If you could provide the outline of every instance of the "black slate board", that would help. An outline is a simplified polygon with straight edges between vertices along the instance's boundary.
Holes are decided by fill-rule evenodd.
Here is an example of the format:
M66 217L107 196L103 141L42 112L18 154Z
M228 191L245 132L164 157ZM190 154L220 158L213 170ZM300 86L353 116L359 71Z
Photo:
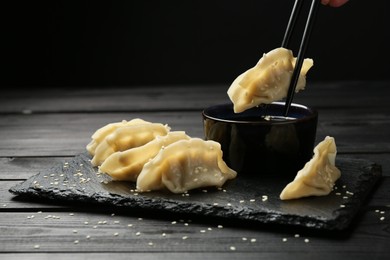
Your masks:
M97 169L92 167L90 163L90 157L86 154L81 154L66 162L55 165L51 169L45 170L23 182L11 188L10 192L16 195L49 199L58 201L96 203L133 209L146 209L159 212L184 214L228 219L232 221L236 220L289 225L316 229L333 230L341 230L347 228L370 191L381 175L381 167L369 161L352 159L337 159L336 164L343 174L336 184L335 189L329 196L304 198L296 200L284 201L279 200L279 194L286 184L291 181L291 177L287 178L264 177L257 179L241 176L229 182L221 189L211 188L191 191L187 194L173 194L166 191L137 194L134 183L126 182L111 181L109 176L97 173ZM263 195L268 196L267 200L263 201Z

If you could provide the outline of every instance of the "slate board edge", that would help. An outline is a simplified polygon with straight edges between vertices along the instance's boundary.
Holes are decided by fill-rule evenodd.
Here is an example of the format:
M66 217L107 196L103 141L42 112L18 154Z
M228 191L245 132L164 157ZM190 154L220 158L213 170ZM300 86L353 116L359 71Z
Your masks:
M110 197L105 197L93 195L87 197L81 190L77 193L70 195L75 197L75 201L89 204L114 206L120 208L150 210L167 213L182 214L190 216L211 217L225 219L235 219L239 221L249 221L261 224L272 224L302 227L313 229L342 230L348 227L353 218L344 216L346 214L341 214L344 209L340 208L335 212L336 216L332 221L319 219L318 217L308 216L297 218L295 215L283 214L269 210L261 212L245 209L246 214L242 214L242 211L226 206L217 206L205 203L201 205L174 200L162 198L155 199L147 197L138 198L135 196L125 197L115 194L109 193ZM44 190L37 188L31 186L33 179L41 173L38 173L25 181L10 188L9 192L20 197L27 197L42 198L54 201L69 202L69 198L66 199L57 192L50 190ZM366 160L357 159L366 163L363 174L359 177L359 186L365 186L363 190L364 194L360 196L354 196L354 199L346 206L354 204L361 204L366 198L373 188L381 176L381 166ZM354 207L353 216L358 212L359 207ZM145 204L146 200L148 202L146 207Z

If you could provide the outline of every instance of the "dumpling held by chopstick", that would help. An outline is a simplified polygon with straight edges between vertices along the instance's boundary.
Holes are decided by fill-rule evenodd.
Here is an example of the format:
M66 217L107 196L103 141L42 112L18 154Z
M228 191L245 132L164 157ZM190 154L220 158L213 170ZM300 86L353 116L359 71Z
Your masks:
M263 55L263 56L255 66L237 77L233 82L227 92L229 97L233 103L235 113L239 113L261 104L268 104L282 99L286 97L296 60L293 56L292 51L284 48L277 48L273 50ZM302 67L296 88L296 92L304 89L306 84L306 79L305 77L308 71L313 65L313 59L305 59L303 63Z

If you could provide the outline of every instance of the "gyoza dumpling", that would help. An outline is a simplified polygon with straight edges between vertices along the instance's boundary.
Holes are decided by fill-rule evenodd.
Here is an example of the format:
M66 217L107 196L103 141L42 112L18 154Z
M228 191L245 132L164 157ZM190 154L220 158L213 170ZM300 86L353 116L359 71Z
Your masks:
M335 161L337 150L334 138L328 136L314 148L314 157L308 162L307 162L303 169L298 172L294 180L284 188L280 195L280 199L284 200L293 199L310 196L319 196L328 195L331 191L336 181L341 175L340 170L335 165Z
M106 136L112 133L118 128L126 126L136 125L143 124L149 124L151 123L138 118L137 118L130 121L128 121L124 120L120 122L107 124L107 125L99 129L93 134L91 138L92 138L91 142L86 146L86 148L90 155L94 156L96 147L103 141Z
M186 135L184 131L173 131L164 136L158 136L153 140L141 146L134 148L121 152L116 152L110 155L103 163L99 168L99 172L104 172L108 174L115 180L122 180L135 181L140 173L145 163L156 156L160 149L165 147L177 141L182 140L187 140L191 138L187 135Z
M277 48L264 55L255 66L237 77L230 86L227 93L233 104L235 113L239 113L261 104L268 104L274 101L280 100L286 97L291 79L296 60L290 50L283 48ZM296 92L297 92L305 88L306 82L305 76L308 71L313 65L313 59L305 59L302 66L298 82L296 88Z
M145 164L137 180L137 189L140 191L159 190L165 188L169 189L172 193L182 193L192 189L203 187L214 186L220 187L228 180L236 177L237 173L228 167L222 158L222 151L219 143L212 141L207 141L197 138L193 138L189 140L180 140L166 147L159 152L154 159Z
M96 166L101 165L108 156L115 152L120 151L124 151L128 149L141 146L153 140L157 136L165 135L170 131L169 126L158 123L149 123L147 124L143 124L127 126L122 127L118 128L112 133L106 136L102 142L96 147L95 151L95 155L91 161L92 165Z

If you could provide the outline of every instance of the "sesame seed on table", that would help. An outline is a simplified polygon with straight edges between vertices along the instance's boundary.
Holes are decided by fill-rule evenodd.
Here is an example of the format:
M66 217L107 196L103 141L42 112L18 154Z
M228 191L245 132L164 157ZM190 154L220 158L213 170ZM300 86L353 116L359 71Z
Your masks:
M137 118L164 123L177 130L184 130L190 136L203 138L201 111L207 106L228 102L225 85L121 87L99 88L84 87L74 88L11 88L0 96L0 259L40 259L44 258L123 259L130 256L142 259L159 258L177 259L182 258L247 259L292 259L317 254L323 258L346 259L353 257L358 259L385 258L390 252L388 245L390 240L390 161L390 105L387 100L390 92L390 81L345 81L341 82L313 82L309 89L295 96L294 102L316 107L320 114L317 132L317 142L329 135L336 137L338 157L369 160L382 166L382 177L362 205L348 228L344 230L330 232L306 228L272 225L256 225L207 217L197 217L174 214L157 214L152 211L111 206L101 206L87 203L51 201L34 198L29 199L16 197L8 191L11 187L57 164L69 161L76 155L84 152L92 133L100 127L108 123ZM236 200L236 204L247 206L268 203L272 198L263 193L252 198ZM334 194L343 202L356 195L348 186L336 185ZM69 188L63 177L52 173L45 176L53 186ZM90 180L83 171L79 171L74 174L80 184L88 184ZM227 201L222 205L216 202L211 206L231 208L234 202ZM229 195L229 187L224 187L215 191L225 195ZM206 189L200 189L199 194L207 196L213 193ZM182 199L191 199L192 193L183 193ZM340 209L349 205L341 203ZM370 85L370 92L365 90Z

